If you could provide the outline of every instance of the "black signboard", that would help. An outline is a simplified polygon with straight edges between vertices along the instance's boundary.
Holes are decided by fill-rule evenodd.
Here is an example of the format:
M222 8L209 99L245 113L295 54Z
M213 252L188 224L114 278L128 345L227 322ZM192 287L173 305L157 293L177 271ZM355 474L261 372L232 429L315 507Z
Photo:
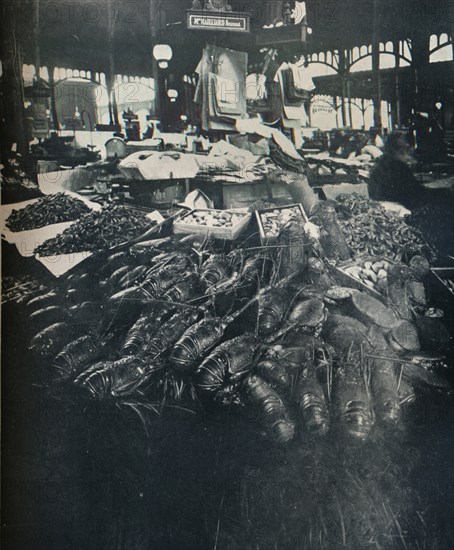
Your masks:
M187 28L191 30L218 31L236 32L247 33L250 29L250 17L248 14L237 12L219 12L203 10L193 10L188 11L187 22Z

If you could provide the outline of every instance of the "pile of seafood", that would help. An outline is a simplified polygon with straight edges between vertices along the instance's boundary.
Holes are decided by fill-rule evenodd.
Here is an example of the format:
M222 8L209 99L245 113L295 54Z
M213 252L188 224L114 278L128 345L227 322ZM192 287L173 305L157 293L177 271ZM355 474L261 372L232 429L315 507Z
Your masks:
M9 189L19 189L21 188L31 190L38 190L38 184L29 178L28 174L23 170L18 158L14 158L6 159L5 166L1 170L0 182L2 191L6 191Z
M16 232L31 230L41 228L53 224L74 221L89 213L90 209L84 202L62 192L51 195L45 196L19 210L13 210L5 223L11 231Z
M259 214L265 237L270 238L277 237L283 228L292 220L297 220L303 216L298 206L293 207L277 208L264 212L260 212Z
M369 439L376 429L398 429L402 424L401 407L416 400L415 387L450 392L450 384L428 361L422 367L420 355L434 345L440 347L441 318L428 318L423 310L415 316L404 287L410 279L414 286L423 285L426 272L417 262L392 274L397 307L391 307L364 292L340 286L320 258L312 255L304 229L298 223L288 225L279 237L279 247L254 249L222 248L191 235L180 240L170 237L135 244L122 251L94 255L77 271L63 279L55 290L27 301L28 326L33 327L29 345L33 353L41 356L56 387L72 387L82 399L111 400L135 399L152 405L178 403L197 411L208 411L215 407L234 407L270 440L280 445L312 436L326 437L334 433L361 443ZM433 329L425 331L428 319Z
M355 278L367 286L378 291L386 291L388 274L390 263L386 260L372 261L368 260L351 266L346 267L344 270L347 274Z
M343 212L352 212L343 220L339 220L348 245L355 255L386 256L392 259L400 259L410 257L416 253L423 253L427 246L420 232L416 229L407 225L404 220L395 213L387 211L377 203L373 207L373 202L364 199L360 201L351 199L342 202Z
M336 197L336 201L338 204L338 210L348 218L362 214L368 213L380 207L379 203L357 193L353 193L349 194L342 194Z
M195 210L188 215L181 218L180 223L199 226L218 227L233 227L244 218L244 214L232 212L211 210L203 211L205 210Z
M77 222L55 237L46 241L35 249L35 253L44 256L50 256L80 252L104 250L139 236L152 227L156 222L150 220L145 214L120 205L108 205L97 211L92 212L86 215Z

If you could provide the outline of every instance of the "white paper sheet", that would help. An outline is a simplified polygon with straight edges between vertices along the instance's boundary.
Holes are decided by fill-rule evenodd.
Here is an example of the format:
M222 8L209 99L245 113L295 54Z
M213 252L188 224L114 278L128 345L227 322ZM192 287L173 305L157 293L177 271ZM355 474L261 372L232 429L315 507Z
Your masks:
M292 142L280 131L262 124L259 119L243 119L237 121L236 126L237 131L240 133L256 134L269 139L272 137L274 140L285 153L295 159L302 160L302 158L296 150Z
M179 179L194 178L199 170L201 163L205 161L207 157L202 157L198 158L197 155L187 154L155 152L144 151L130 155L120 163L119 168L123 175L140 179L155 181L160 180Z
M90 257L93 253L89 252L77 252L79 253L74 253L62 255L45 257L35 256L37 260L53 274L57 278L65 274L83 261Z
M64 191L77 191L82 188L93 184L102 173L102 169L101 165L88 165L85 167L77 167L73 169L38 174L38 184L42 193L46 195Z
M38 229L37 229L15 233L7 231L3 233L6 240L11 244L15 245L20 255L24 257L30 257L34 256L34 249L48 240L55 237L76 222L65 222L67 223L54 224Z
M72 225L78 220L49 225L45 227L21 232L13 232L6 227L6 220L10 215L13 210L20 210L39 201L39 198L18 203L3 205L1 207L1 231L3 236L8 243L15 245L19 253L24 257L29 257L34 255L32 250L47 240L56 236ZM101 205L90 201L76 193L64 191L64 193L80 200L86 204L92 211L100 211Z

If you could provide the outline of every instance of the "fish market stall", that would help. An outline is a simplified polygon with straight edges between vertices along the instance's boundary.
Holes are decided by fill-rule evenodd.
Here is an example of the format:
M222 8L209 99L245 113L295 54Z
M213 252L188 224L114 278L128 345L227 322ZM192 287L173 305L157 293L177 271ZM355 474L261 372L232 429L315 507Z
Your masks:
M387 549L387 532L400 541L425 541L442 513L433 503L422 519L419 495L402 509L400 483L413 487L415 473L422 465L421 453L433 456L417 439L437 427L423 418L433 405L447 412L439 421L440 428L450 421L453 402L451 263L441 242L430 237L412 212L369 199L359 184L333 185L333 193L320 196L310 185L310 168L287 137L258 125L242 125L246 132L236 146L221 139L206 153L140 151L100 166L106 181L139 182L154 189L168 182L185 181L183 197L158 209L113 190L87 198L83 193L46 188L47 194L28 202L4 206L4 247L27 242L27 253L14 261L3 286L3 305L24 324L13 336L27 363L37 368L23 375L39 388L34 400L72 411L79 429L98 443L81 442L81 449L90 448L88 468L101 469L108 478L115 469L132 468L143 484L158 487L160 477L167 480L158 497L185 518L192 517L175 493L166 494L173 456L182 474L190 479L186 495L204 515L203 546L214 544L218 518L212 505L224 497L225 516L248 524L248 531L235 537L236 548L248 546L253 538L291 548L297 543L313 549L312 533L317 530L321 549L334 548L345 540L363 550L370 542ZM155 505L150 493L136 510L125 512L125 520L165 548L167 538L145 512ZM92 505L97 517L112 509L109 495ZM126 434L133 430L135 450L128 459L120 458L130 444ZM228 545L229 519L216 537ZM232 478L213 472L206 461L212 461ZM275 493L259 499L257 493L270 485ZM260 135L261 149L247 150ZM149 454L157 467L139 461ZM358 516L368 527L366 533L357 525ZM331 524L323 527L320 517L330 518ZM304 504L318 494L313 508ZM408 458L408 446L419 451ZM103 545L112 535L102 532ZM289 531L282 535L275 521ZM174 531L174 514L167 529ZM189 449L195 460L184 459ZM289 500L289 489L299 495Z
M142 435L152 446L158 424L191 434L209 447L218 437L235 438L261 454L301 456L308 470L291 490L331 492L331 478L314 482L312 474L350 476L354 483L365 483L357 470L362 460L375 465L368 483L354 489L364 509L362 518L372 527L367 536L384 545L384 532L399 534L396 519L405 520L405 512L397 509L398 495L374 520L366 512L380 500L378 469L398 455L399 441L420 428L414 423L419 410L429 402L450 403L452 398L452 345L449 316L434 302L431 276L442 272L430 269L433 252L422 236L399 217L364 197L347 195L334 202L316 202L308 212L300 203L279 207L260 201L243 210L178 209L166 220L152 220L124 205L108 205L84 215L61 233L39 245L34 252L41 258L89 251L89 257L55 280L6 282L5 300L27 323L22 342L39 373L37 377L50 399L66 403L74 411L115 410L116 423L145 428ZM264 520L272 523L271 510L257 500L257 484L266 471L273 484L288 487L290 471L271 471L262 464L256 477L244 477L242 499L252 531L265 539L276 535L262 531ZM346 534L363 546L367 542L348 511L345 480L335 493ZM312 511L300 499L293 513L315 527L321 514L330 514L330 503L321 497ZM344 535L341 523L326 530L323 545ZM298 537L310 545L310 527L298 529ZM230 417L234 424L228 429L220 419ZM344 453L344 463L335 465L336 454ZM399 480L411 475L399 466ZM418 462L413 458L406 464L408 472ZM232 514L236 506L228 498L226 505ZM209 524L216 520L208 510L205 519ZM224 447L226 461L234 450ZM221 530L218 536L227 541L227 531ZM17 224L13 215L8 225Z
M2 482L2 548L20 550L445 550L454 547L454 421L454 240L451 151L453 100L448 63L431 60L453 49L448 17L427 17L384 0L339 3L270 1L230 3L224 0L138 0L97 10L94 3L55 8L48 0L34 1L33 18L2 10L11 27L3 42L1 114L10 127L2 135ZM447 1L437 0L437 15Z

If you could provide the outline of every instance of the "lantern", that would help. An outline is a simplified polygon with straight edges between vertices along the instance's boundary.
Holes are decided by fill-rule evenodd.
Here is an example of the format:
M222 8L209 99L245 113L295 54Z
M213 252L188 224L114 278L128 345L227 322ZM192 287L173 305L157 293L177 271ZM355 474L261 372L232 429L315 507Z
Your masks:
M169 98L172 103L176 102L177 99L179 94L178 95L178 91L174 89L169 89L167 92L167 94Z
M160 69L164 69L168 67L168 62L173 58L173 52L170 46L162 44L156 44L153 49L153 56L158 62Z

